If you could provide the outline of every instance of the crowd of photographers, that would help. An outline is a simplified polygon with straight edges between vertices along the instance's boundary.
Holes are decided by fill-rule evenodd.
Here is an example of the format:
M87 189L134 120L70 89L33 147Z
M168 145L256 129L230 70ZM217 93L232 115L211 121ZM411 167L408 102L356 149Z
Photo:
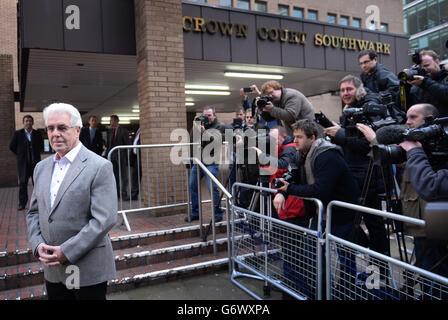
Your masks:
M242 107L236 112L237 117L232 124L222 127L242 130L254 130L257 141L270 141L278 146L273 153L257 148L252 148L257 154L257 164L232 165L230 185L236 180L251 184L268 184L277 191L272 204L274 217L306 227L317 228L315 209L310 201L300 199L300 197L318 198L326 205L333 199L382 210L385 206L388 211L421 219L425 219L425 207L427 202L448 200L448 118L442 118L448 115L448 66L441 65L436 53L430 50L416 52L413 56L414 66L401 72L397 76L381 65L375 51L361 51L358 57L362 72L360 76L347 75L340 80L339 84L342 112L338 123L329 120L321 113L316 113L311 104L303 94L295 89L285 88L276 81L267 81L259 90L256 85L241 89ZM388 222L381 217L340 209L335 210L331 229L342 238L364 245L382 254L390 255ZM434 239L421 228L417 229L405 224L403 231L414 236L415 265L448 277L448 256L447 241L440 239ZM243 207L253 209L252 191L242 189L236 203ZM245 144L244 135L236 134L234 145ZM347 267L351 271L352 257L344 257L348 260ZM275 169L267 165L274 158L276 162ZM386 270L381 270L381 276L386 276ZM366 225L367 235L361 225Z

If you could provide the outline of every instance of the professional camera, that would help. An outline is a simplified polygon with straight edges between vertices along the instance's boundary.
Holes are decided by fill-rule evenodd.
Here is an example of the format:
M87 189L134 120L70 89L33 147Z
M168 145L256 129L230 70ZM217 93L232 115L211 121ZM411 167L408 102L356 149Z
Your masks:
M259 117L263 118L266 122L269 122L275 120L275 118L271 116L270 112L264 111L263 112L263 108L267 105L268 102L273 102L273 100L271 96L267 95L262 95L258 100L257 102L255 98L252 104L252 115L256 120L258 124L259 120Z
M202 114L202 115L196 118L195 121L200 121L202 125L203 124L208 123L209 119L207 115Z
M387 144L398 144L404 141L417 141L421 143L431 165L434 170L438 170L447 167L448 157L448 117L430 120L423 127L406 130L406 129L393 126L378 130L377 135L377 139L379 143L387 142ZM373 149L374 158L378 161L393 163L400 163L406 161L406 153L401 147L392 145L380 145L371 148Z
M282 177L285 181L289 183L293 183L299 180L298 178L300 173L299 169L295 163L290 163L288 166L288 172L284 173ZM276 188L280 188L285 184L279 179L281 178L277 178L273 179L273 187Z
M421 65L421 61L422 63L420 52L422 51L419 49L410 49L408 54L412 56L412 60L414 64L411 68L405 69L399 73L398 72L398 77L400 80L405 82L414 80L414 76L417 75L423 76L427 75L425 70Z

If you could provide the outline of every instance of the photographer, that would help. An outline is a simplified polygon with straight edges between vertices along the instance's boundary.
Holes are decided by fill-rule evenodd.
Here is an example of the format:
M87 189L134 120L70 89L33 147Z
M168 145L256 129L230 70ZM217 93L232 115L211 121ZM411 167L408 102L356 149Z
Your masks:
M448 169L442 169L436 172L432 168L424 151L420 142L408 141L403 141L400 145L407 153L407 160L406 169L408 172L410 180L420 197L429 202L447 200L448 198Z
M448 199L448 169L442 169L435 172L431 166L420 142L408 141L404 141L400 145L407 153L407 160L406 169L408 173L410 181L420 197L427 201L439 201ZM416 265L427 270L431 271L446 277L448 276L448 245L447 241L437 240L422 238L414 238L414 243L416 255ZM423 292L430 292L431 288L423 287ZM447 299L445 291L443 299Z
M216 117L215 109L212 107L204 107L202 116L195 117L193 124L193 130L199 133L200 131L200 136L207 136L208 141L203 141L206 139L201 139L201 149L204 150L208 145L214 141L222 141L223 125ZM198 190L197 171L198 169L196 164L194 164L191 170L189 182L189 187L191 194L192 209L191 214L191 221L198 220L199 216ZM219 163L214 162L204 156L210 156L211 160L215 156L213 148L208 155L203 155L202 159L207 169L218 179ZM220 195L217 187L213 183L213 199L215 207L215 222L221 222L223 213L219 203ZM205 174L201 169L200 171L200 180ZM208 175L206 177L208 189L210 184ZM185 221L187 222L190 220L186 216ZM194 132L193 137L197 135Z
M261 116L267 121L271 121L275 119L282 121L282 125L286 128L288 135L292 135L292 130L291 125L301 119L314 119L314 111L313 107L306 97L300 92L294 89L288 88L283 88L279 82L275 81L268 81L263 84L261 88L262 96L256 98L255 103L258 108L262 111Z
M339 147L321 138L321 130L318 124L311 120L305 119L296 122L293 126L294 140L298 154L296 165L300 172L293 183L288 183L284 178L280 179L284 184L274 198L274 205L278 213L285 209L286 199L290 196L307 197L320 199L325 208L332 199L352 203L356 203L359 197L359 191L355 180L350 171ZM334 235L350 241L350 236L354 223L354 216L353 211L340 207L335 207L333 211L331 228ZM341 265L341 279L347 283L339 282L344 288L351 288L355 285L356 273L355 255L340 251L338 253ZM317 230L318 218L314 212L311 223L311 228Z
M378 57L375 51L371 50L364 50L359 53L358 57L359 63L363 71L360 76L364 86L365 87L376 93L384 92L391 93L393 101L398 101L399 87L399 81L396 75L386 69L383 65L378 62Z
M412 87L410 90L410 105L421 103L429 103L435 106L439 110L440 117L444 117L448 116L448 65L441 65L437 54L431 50L425 50L420 52L421 61L421 65L426 72L427 76L414 75L412 81L407 81Z
M363 190L370 161L369 155L370 149L370 142L358 131L357 127L353 128L349 117L343 114L340 119L341 126L337 125L325 129L325 133L331 137L332 142L342 147L344 152L344 157L350 169L356 180L359 192L365 191L362 205L377 209L381 209L381 202L378 195L384 192L384 188L380 170L376 165L373 170L372 178L367 190ZM347 75L339 83L341 98L343 104L348 108L359 108L369 103L375 103L379 104L381 100L379 95L365 89L360 79L351 75ZM363 215L363 219L369 232L369 241L368 245L371 249L383 254L389 254L389 245L384 224L382 217L371 215ZM361 229L357 225L355 230L360 242L365 239ZM354 129L355 134L351 133Z

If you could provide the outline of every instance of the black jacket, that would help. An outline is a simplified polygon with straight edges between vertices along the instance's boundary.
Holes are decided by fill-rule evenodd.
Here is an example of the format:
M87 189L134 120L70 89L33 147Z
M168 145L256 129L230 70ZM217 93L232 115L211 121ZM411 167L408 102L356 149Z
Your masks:
M28 140L25 133L25 129L22 129L15 131L10 142L9 148L16 156L17 161L17 165L19 177L25 177L27 169L31 169L31 174L34 169L35 165L41 160L41 154L44 150L44 144L42 136L40 132L33 129L31 135L31 144Z
M399 93L399 81L396 75L391 72L385 68L381 63L377 63L374 70L370 75L365 72L361 73L360 77L365 87L376 93L385 92L392 94L393 101L397 101Z
M84 126L81 130L79 138L81 142L85 147L99 155L101 155L103 151L103 148L104 142L100 131L99 128L96 128L95 133L93 140L93 142L91 142L90 135L90 130L89 126Z
M356 183L339 148L334 148L323 152L316 157L314 164L314 176L315 182L312 184L305 184L301 185L295 184L289 184L286 194L306 197L317 198L321 200L325 208L329 202L333 200L337 200L356 204L358 200L360 193ZM354 220L354 216L353 211L338 207L335 207L334 211L333 220L333 224L341 224L350 222ZM298 164L303 166L303 162Z
M411 183L421 198L428 202L433 201L448 200L448 169L442 169L436 172L432 168L428 160L427 156L422 148L415 148L407 151L407 162L406 167Z
M420 87L413 86L410 90L410 94L408 106L411 106L418 103L429 103L433 105L438 109L439 113L439 117L448 117L448 64L446 65L440 65L441 70L439 73L431 77L425 77Z

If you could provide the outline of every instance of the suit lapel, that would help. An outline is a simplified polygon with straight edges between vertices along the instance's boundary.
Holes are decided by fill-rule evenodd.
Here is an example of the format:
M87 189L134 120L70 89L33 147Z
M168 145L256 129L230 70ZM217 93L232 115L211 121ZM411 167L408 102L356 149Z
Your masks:
M42 174L42 180L41 185L42 185L44 189L44 193L43 194L45 195L44 200L46 209L45 212L49 215L50 206L51 204L50 200L51 194L50 190L51 186L51 181L54 164L53 156L49 157L47 162L45 165L44 174Z
M64 194L73 182L79 175L86 166L85 160L86 162L87 156L84 150L88 150L83 146L82 146L78 154L71 165L66 174L59 189L55 200L52 209L51 207L50 216L58 205ZM50 182L51 185L51 179Z

